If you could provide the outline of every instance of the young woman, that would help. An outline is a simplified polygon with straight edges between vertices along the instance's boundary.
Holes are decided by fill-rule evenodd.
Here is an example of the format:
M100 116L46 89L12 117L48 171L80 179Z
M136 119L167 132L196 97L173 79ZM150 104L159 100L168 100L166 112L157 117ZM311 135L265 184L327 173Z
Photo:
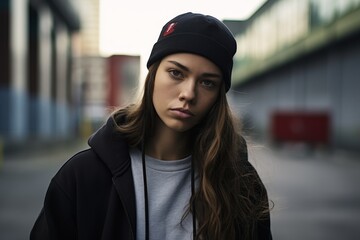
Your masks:
M44 206L31 232L31 239L138 239L168 239L172 240L193 239L271 239L269 207L266 191L256 171L248 161L246 143L239 133L239 125L234 119L227 103L226 94L231 85L232 58L236 51L236 42L230 31L218 20L210 16L199 14L187 13L178 16L168 22L163 28L152 50L147 65L149 69L145 84L143 97L138 103L116 111L108 120L89 140L90 148L75 155L63 166L51 181L45 199Z

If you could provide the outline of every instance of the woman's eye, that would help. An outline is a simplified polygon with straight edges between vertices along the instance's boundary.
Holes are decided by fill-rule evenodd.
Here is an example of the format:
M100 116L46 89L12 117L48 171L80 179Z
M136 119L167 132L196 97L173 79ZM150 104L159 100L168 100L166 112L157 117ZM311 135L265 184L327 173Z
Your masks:
M169 74L174 78L179 79L183 77L182 73L180 71L176 70L169 70Z
M200 83L204 86L210 88L215 86L215 83L212 81L208 80L204 80Z

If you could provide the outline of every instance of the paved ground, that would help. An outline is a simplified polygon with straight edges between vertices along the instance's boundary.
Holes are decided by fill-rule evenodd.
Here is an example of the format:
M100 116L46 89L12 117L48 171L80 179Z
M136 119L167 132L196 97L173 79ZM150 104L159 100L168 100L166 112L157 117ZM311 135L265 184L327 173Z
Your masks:
M276 204L272 212L272 229L274 239L283 240L329 240L360 239L360 156L344 152L309 152L293 147L276 151L270 150L260 146L252 151L252 158L268 188L269 196Z
M360 181L360 157L345 152L327 153L307 153L303 149L293 148L274 151L261 147L254 147L250 152L252 161L259 172L268 188L269 196L275 203L275 207L272 212L272 228L274 240L311 240L360 239L360 189L358 185ZM22 154L4 159L0 172L0 240L22 240L27 239L31 228L41 208L46 189L51 178L64 161L79 149L85 147L82 143L61 149L54 149L39 153Z
M26 154L16 154L16 156L10 156L5 158L0 169L0 240L22 240L29 239L29 234L32 226L42 206L47 187L51 178L62 164L77 151L85 147L84 143L74 143L73 145L64 147L57 149L47 149L41 152L30 152Z

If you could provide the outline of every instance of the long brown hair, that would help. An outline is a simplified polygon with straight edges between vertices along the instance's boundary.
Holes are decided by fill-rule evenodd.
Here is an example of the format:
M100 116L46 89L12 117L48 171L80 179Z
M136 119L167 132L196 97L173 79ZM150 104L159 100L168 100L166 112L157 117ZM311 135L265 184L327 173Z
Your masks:
M245 141L240 134L240 125L232 114L227 101L224 85L222 87L218 99L203 121L192 129L195 141L193 145L192 155L199 178L199 186L195 194L191 197L187 213L194 212L193 206L195 206L198 229L196 235L196 239L234 239L240 237L244 239L254 239L256 221L267 215L268 207L267 195L259 177L247 160L247 149ZM118 130L125 134L131 147L142 147L152 133L148 131L155 128L156 113L152 101L155 77L160 62L157 62L150 67L145 82L143 97L139 103L120 109L112 115L116 123L125 118L118 126Z

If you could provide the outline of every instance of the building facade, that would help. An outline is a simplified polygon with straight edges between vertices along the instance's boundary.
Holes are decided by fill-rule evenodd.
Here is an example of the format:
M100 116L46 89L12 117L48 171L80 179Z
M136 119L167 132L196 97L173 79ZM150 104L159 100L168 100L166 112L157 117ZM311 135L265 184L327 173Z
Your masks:
M0 62L1 66L0 77L0 136L6 144L14 144L39 140L58 139L69 138L74 132L75 124L72 98L73 90L73 75L71 69L73 56L79 52L74 44L76 35L81 26L78 14L71 1L65 0L1 0L0 5Z
M275 141L279 139L286 141L302 141L306 143L323 144L337 148L360 150L360 108L356 107L360 99L358 92L360 88L360 70L358 66L360 61L360 0L269 0L249 18L236 36L238 47L238 51L235 57L233 77L233 87L230 93L233 105L243 120L245 127L254 137ZM288 129L285 136L280 137L280 131L275 129ZM317 129L325 128L314 135Z
M102 124L104 123L111 112L115 109L133 102L135 99L138 88L140 68L140 56L120 55L113 55L108 57L96 56L92 56L82 57L77 63L74 68L81 72L80 76L81 82L82 96L78 95L81 106L80 118L81 125L85 128L82 134L87 137Z

